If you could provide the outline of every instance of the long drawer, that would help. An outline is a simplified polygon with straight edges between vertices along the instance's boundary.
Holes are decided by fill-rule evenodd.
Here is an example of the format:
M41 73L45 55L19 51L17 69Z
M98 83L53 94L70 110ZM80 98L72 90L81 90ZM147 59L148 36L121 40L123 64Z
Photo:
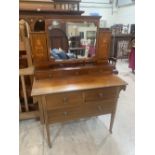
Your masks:
M61 108L69 107L74 106L78 106L82 104L83 102L83 96L81 92L66 92L68 93L63 93L48 95L46 97L46 106L47 110Z
M84 94L85 102L89 102L100 101L114 99L118 97L117 92L117 88L106 88L102 89L98 89L88 90L84 92Z
M103 102L105 103L99 102L97 105L97 103L93 105L94 104L90 105L81 105L77 107L65 108L60 109L52 110L47 111L48 115L48 121L52 123L56 122L60 122L65 121L77 119L85 117L94 116L105 114L111 113L112 112L115 105L115 102L111 102L113 101L109 102L105 102L107 103Z

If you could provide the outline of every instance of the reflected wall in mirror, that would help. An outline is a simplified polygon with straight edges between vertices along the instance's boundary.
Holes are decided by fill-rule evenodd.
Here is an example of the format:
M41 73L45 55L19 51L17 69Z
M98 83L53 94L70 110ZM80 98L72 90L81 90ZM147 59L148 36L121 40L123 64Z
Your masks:
M51 22L51 25L48 26L49 42L50 57L53 59L57 60L61 60L80 59L92 58L95 56L96 38L97 27L94 23L86 22L70 22L62 23L56 20Z

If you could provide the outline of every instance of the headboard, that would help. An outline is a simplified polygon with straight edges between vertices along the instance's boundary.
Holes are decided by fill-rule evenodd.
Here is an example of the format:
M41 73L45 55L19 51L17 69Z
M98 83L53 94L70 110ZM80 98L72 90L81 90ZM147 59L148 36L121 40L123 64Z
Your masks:
M49 32L49 41L51 49L56 48L60 48L64 50L66 52L67 52L69 47L68 40L68 39L65 32L62 30L58 28L54 28L53 30L52 28Z

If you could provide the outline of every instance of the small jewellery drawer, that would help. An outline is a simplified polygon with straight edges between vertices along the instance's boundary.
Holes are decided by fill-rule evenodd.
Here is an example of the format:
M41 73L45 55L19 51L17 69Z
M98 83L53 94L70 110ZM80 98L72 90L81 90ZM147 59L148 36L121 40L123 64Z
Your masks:
M83 100L82 93L78 92L69 92L67 93L61 93L49 95L46 96L46 106L47 110L60 108L65 107L73 106L77 106L81 104L82 104Z
M99 101L104 100L117 98L118 97L117 94L117 89L115 88L105 88L103 89L97 89L85 91L84 94L85 102L94 101Z

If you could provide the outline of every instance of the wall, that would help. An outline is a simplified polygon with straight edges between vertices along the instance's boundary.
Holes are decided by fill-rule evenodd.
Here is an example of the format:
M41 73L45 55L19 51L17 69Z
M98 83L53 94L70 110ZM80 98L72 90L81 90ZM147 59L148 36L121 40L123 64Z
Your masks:
M134 24L135 22L135 5L131 5L117 8L116 7L114 2L113 6L113 10L112 11L112 6L110 5L103 5L103 4L99 6L94 6L94 9L93 7L87 7L86 4L84 8L84 6L79 7L81 8L79 9L84 11L86 12L82 15L90 15L90 13L94 12L98 12L100 16L101 14L102 18L100 19L104 21L104 27L109 27L113 25L114 24ZM92 6L94 4L90 5Z
M96 11L93 10L95 9L89 8L82 8L80 9L86 12L82 15L90 15L90 13L95 12L99 13L100 16L102 16L101 20L104 20L105 24L104 23L105 26L103 27L111 27L109 26L113 25L113 23L115 19L115 15L112 15L112 9L110 8L95 8Z
M118 10L116 14L116 18L115 23L130 24L134 24L135 22L135 5L130 5L132 6L126 6L118 8Z

